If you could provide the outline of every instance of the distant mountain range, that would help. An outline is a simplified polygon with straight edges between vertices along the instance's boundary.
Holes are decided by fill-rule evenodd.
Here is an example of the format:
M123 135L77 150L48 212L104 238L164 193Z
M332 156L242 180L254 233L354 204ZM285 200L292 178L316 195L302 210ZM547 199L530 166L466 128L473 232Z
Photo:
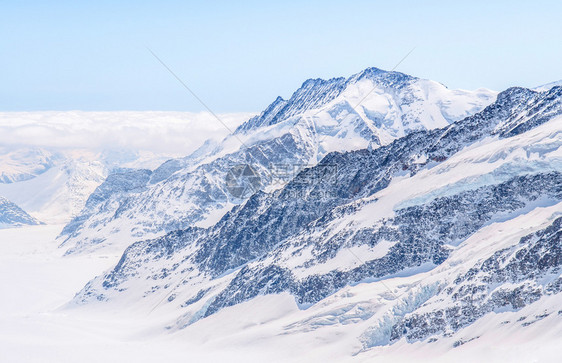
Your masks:
M155 168L172 157L186 154L200 146L205 138L220 137L228 132L220 126L208 121L215 118L207 113L165 112L136 112L128 111L116 112L46 111L42 112L0 112L0 195L16 203L36 218L49 223L66 223L81 211L88 197L105 179L110 173L137 168ZM233 129L252 114L250 113L220 115Z

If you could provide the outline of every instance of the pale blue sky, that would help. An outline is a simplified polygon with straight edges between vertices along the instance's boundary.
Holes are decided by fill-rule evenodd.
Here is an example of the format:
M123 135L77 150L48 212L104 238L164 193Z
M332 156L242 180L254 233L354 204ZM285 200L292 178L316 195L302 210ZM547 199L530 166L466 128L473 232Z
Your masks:
M204 108L178 84L144 47L149 46L216 112L260 111L278 96L288 97L306 78L348 76L370 66L391 69L412 47L417 48L396 70L441 82L451 88L473 89L483 87L499 90L515 85L531 87L562 79L562 1L351 1L288 1L275 3L222 1L103 1L86 2L72 1L0 1L0 111L53 110L173 110L200 111Z

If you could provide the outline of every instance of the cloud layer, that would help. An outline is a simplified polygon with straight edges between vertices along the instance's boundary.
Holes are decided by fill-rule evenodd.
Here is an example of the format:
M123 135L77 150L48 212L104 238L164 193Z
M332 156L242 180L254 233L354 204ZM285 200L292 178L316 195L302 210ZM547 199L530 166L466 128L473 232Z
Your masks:
M228 129L209 113L205 112L198 113L180 112L145 111L93 112L73 111L48 111L44 112L0 112L0 146L11 147L32 146L53 149L85 149L93 151L100 151L110 149L121 149L150 152L173 156L185 156L192 152L208 138L221 139L229 133ZM230 113L217 116L232 130L253 115L252 113Z

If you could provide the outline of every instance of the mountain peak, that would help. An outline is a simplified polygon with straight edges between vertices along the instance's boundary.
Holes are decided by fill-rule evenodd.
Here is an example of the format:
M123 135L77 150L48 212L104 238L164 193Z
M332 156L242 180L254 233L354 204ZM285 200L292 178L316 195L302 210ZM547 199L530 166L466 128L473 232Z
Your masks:
M308 110L318 108L328 103L340 95L348 86L364 79L369 79L373 80L387 75L390 76L388 83L391 87L405 81L413 80L417 78L398 72L390 72L374 67L369 67L362 71L353 75L348 78L342 77L336 77L328 79L318 78L311 78L304 81L301 86L292 95L288 101L279 96L259 115L252 118L237 128L236 132L243 132L265 126L269 126L282 121L290 117Z
M362 71L350 77L350 79L355 77L359 78L363 78L372 76L376 76L380 75L384 73L391 73L388 71L386 71L376 67L368 67Z

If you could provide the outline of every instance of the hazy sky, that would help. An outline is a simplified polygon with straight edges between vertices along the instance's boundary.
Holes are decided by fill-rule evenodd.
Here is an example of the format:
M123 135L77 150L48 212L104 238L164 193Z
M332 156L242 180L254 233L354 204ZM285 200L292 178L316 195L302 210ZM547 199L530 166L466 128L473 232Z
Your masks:
M414 52L398 67L398 71L438 81L452 88L473 89L483 87L499 90L515 85L533 87L562 78L562 1L307 1L281 1L265 5L261 2L212 1L162 1L1 1L0 7L0 111L57 110L172 110L199 111L204 109L148 52L147 45L216 112L261 111L278 95L286 98L308 78L348 76L370 66L390 69L415 46Z

